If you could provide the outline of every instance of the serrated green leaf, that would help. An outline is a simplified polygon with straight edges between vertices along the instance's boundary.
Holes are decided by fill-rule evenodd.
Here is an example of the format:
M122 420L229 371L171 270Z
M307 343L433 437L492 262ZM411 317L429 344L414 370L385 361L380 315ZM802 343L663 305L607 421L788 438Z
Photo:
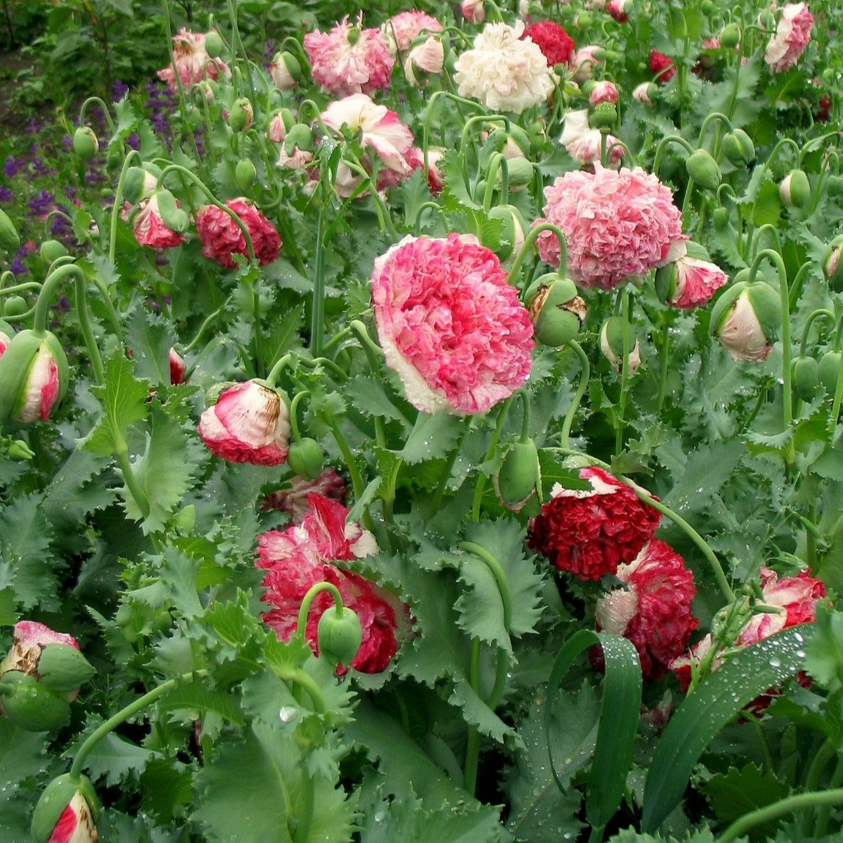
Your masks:
M390 400L382 381L370 376L360 375L350 380L344 387L345 394L358 410L369 415L399 422L406 428L410 427L409 422Z
M816 623L810 627L806 637L806 650L805 667L810 676L822 687L830 691L836 691L843 686L843 613L831 610L820 601L816 605Z
M805 629L797 626L770 637L736 654L725 664L705 679L673 714L656 748L646 782L642 826L645 831L655 831L681 799L694 766L707 745L734 715L761 693L778 686L804 668L803 646Z
M12 724L8 719L0 718L0 786L14 785L45 770L47 765L47 744L49 739L47 733L26 731Z
M143 811L153 814L160 823L170 823L177 807L190 804L193 798L192 787L192 777L187 770L177 768L172 761L165 759L154 759L147 764L140 778Z
M158 704L159 711L172 711L184 709L201 712L212 712L237 725L244 725L243 716L236 698L230 693L217 689L211 689L204 687L198 680L190 683L183 683L164 697Z
M110 732L95 744L85 760L83 769L94 782L104 777L107 786L116 786L132 774L139 774L143 772L148 762L156 757L156 753L128 741L113 732ZM83 739L102 723L101 718L90 718L84 736L80 737L71 749L64 754L68 757L73 757L78 749Z
M665 498L665 503L676 510L700 512L706 509L712 496L717 493L730 477L744 454L744 448L738 440L715 441L702 445L688 456L684 472Z
M403 449L395 454L409 465L415 464L427 460L446 457L456 445L461 434L464 421L451 413L440 412L433 415L420 413Z
M170 385L169 350L174 344L174 337L166 320L138 306L128 319L126 329L126 345L132 352L132 359L135 365L135 373L138 378L148 379L151 386Z

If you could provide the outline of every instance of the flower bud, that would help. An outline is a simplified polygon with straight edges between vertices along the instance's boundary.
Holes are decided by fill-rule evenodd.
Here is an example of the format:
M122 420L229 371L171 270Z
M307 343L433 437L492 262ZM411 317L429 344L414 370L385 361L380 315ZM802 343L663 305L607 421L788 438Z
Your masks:
M701 11L704 15L709 16L713 14L716 8L712 0L703 0L700 6Z
M30 308L26 299L19 295L14 295L6 298L4 308L4 314L9 317L20 316L27 312Z
M40 684L35 677L19 671L7 671L0 679L0 707L9 721L23 730L37 732L58 730L68 722L70 715L70 705L66 698Z
M719 43L724 48L731 49L736 48L740 41L741 33L737 24L733 23L728 23L722 30L718 38Z
M10 252L15 251L20 248L20 237L14 224L9 216L0 208L0 247Z
M812 401L817 393L819 385L819 365L816 359L809 357L800 357L793 364L793 388L797 397L806 402Z
M55 778L47 787L37 803L33 814L31 831L33 843L97 843L98 839L96 824L98 813L96 793L90 780L84 774L77 777L66 774Z
M719 298L712 310L709 333L717 337L723 347L735 361L762 362L771 350L781 325L781 315L779 293L766 283L758 282L749 285L744 282L737 282Z
M836 197L843 193L843 177L835 175L832 175L828 177L826 184L829 197Z
M10 460L20 462L33 460L35 454L24 440L18 439L12 441L8 449L8 456Z
M297 124L289 129L284 144L287 155L293 155L297 149L307 151L312 151L314 147L312 130L306 124Z
M189 534L194 530L196 518L196 506L192 504L179 511L173 518L174 525L184 533Z
M205 37L204 45L205 51L211 59L217 59L222 55L224 48L224 44L222 38L216 30L211 30Z
M178 202L170 191L166 189L160 189L156 194L158 211L162 222L169 229L180 234L187 230L190 224L190 220L186 212L181 209Z
M554 347L560 347L571 341L577 334L585 319L587 310L585 301L578 295L578 291L572 280L560 278L552 274L539 279L528 292L526 298L531 320L535 328L535 338L543 344Z
M185 373L185 364L184 360L181 356L172 346L169 351L169 361L170 381L171 385L179 385L184 381Z
M820 358L818 366L818 379L830 396L834 395L836 388L839 374L841 358L841 353L832 351L826 353Z
M321 476L324 459L324 453L320 444L312 438L304 438L290 444L287 460L288 465L296 475L307 480L316 480Z
M10 420L26 423L39 419L46 421L54 405L63 397L68 381L68 365L64 351L55 336L49 332L37 334L29 329L15 335L0 359L0 425Z
M617 110L614 104L607 102L602 102L595 107L590 117L589 122L592 127L603 130L607 130L613 127L617 121Z
M517 252L524 243L526 227L518 211L512 204L494 206L489 213L489 218L501 221L500 235L495 242L484 242L485 238L481 242L493 251L501 261L507 261L513 254Z
M723 207L717 207L714 211L712 215L713 224L718 231L723 231L728 227L729 221L729 213L727 209Z
M514 188L523 187L530 184L533 180L535 173L532 162L523 157L513 157L507 159L506 163L507 169L508 182L510 189ZM495 189L501 189L503 180L501 168L498 168L495 181Z
M774 15L770 9L763 9L758 16L758 22L761 27L767 29L773 28L776 24Z
M230 128L235 132L242 132L248 130L253 121L254 115L252 104L248 98L242 97L235 101L229 114L227 121Z
M800 169L795 169L788 174L780 184L779 189L780 198L785 206L801 208L805 206L810 199L811 193L810 185L806 173Z
M433 36L429 36L423 43L417 45L410 50L404 63L404 72L409 84L414 87L418 87L426 83L426 76L441 74L445 61L445 49L441 40Z
M249 159L241 159L238 163L235 169L235 182L242 191L250 190L256 179L256 169L254 163Z
M485 18L485 5L484 0L462 0L461 5L461 12L466 21L474 24L483 22Z
M141 167L132 166L128 168L124 181L123 194L124 199L134 205L141 200L146 192L147 184L147 177L151 175Z
M270 66L269 71L272 78L278 89L282 91L292 90L302 78L302 69L300 63L297 58L287 51L281 51L276 54Z
M605 321L601 329L600 336L601 349L603 353L618 373L622 373L623 363L623 327L624 319L620 316L612 316ZM631 347L628 362L628 371L630 375L637 370L640 365L641 360L639 343L635 337L631 324L629 328Z
M836 292L843 292L843 264L840 259L843 248L843 235L837 237L831 242L829 250L823 262L823 270L830 288Z
M333 604L320 617L317 628L317 640L321 658L325 658L330 664L347 666L351 664L359 649L362 642L362 627L358 615L352 610L346 607L340 610Z
M494 480L494 485L498 498L506 508L519 513L536 492L540 476L540 467L537 447L532 439L527 441L515 443L505 455L499 471Z
M729 161L736 166L749 165L755 159L756 155L755 146L748 134L740 128L726 134L723 141L723 151Z
M93 159L99 150L99 145L97 137L93 130L87 126L82 126L76 129L73 139L73 146L76 153L83 161L87 162Z
M590 12L586 11L581 11L576 16L575 21L575 25L579 30L584 30L591 26L593 18Z
M40 248L40 256L47 264L51 264L60 258L66 256L68 252L65 246L58 240L51 239L43 242Z
M716 162L710 153L703 149L698 149L686 159L686 168L689 175L700 188L715 191L721 182L721 172Z
M642 105L648 106L652 106L655 99L658 95L658 87L655 83L649 82L641 82L633 91L632 95L635 100Z
M125 156L125 147L122 141L118 138L109 143L106 154L106 163L107 169L111 172L118 171L122 166Z

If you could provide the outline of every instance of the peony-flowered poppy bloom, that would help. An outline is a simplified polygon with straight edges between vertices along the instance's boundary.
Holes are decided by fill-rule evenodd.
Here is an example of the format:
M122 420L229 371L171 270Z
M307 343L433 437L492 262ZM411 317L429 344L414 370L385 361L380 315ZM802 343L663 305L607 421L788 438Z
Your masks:
M634 644L639 654L643 676L648 679L656 679L668 670L671 663L684 652L691 634L698 624L691 611L691 603L696 593L692 572L686 568L683 559L666 544L653 538L630 564L619 564L615 575L625 587L613 590L598 600L596 608L597 627L611 634L624 636Z
M575 51L575 43L562 26L553 21L540 21L529 25L524 31L522 38L530 38L539 48L546 58L548 64L552 67L559 64L568 65Z
M657 75L656 80L660 84L669 82L676 73L676 68L671 58L655 50L651 50L649 61L650 70Z
M409 609L393 594L361 576L337 567L334 562L362 558L377 552L377 546L372 535L355 523L346 523L348 510L340 504L312 492L308 497L309 511L299 525L289 527L284 531L271 531L259 536L256 566L267 571L262 584L266 591L262 599L270 608L261 617L281 640L288 641L296 630L299 608L308 590L317 583L330 582L340 591L344 605L359 616L363 633L362 644L350 667L362 672L375 673L385 670L402 640L412 637ZM307 621L306 638L314 652L318 654L317 628L320 617L335 601L326 591L314 597Z
M658 270L656 282L657 292L659 288L660 275L664 272L667 283L664 293L659 294L667 304L682 310L690 310L708 303L716 291L728 282L728 276L719 266L703 258L707 256L706 250L698 250L695 245L694 257L686 251L675 263Z
M157 72L158 77L167 84L171 92L177 92L176 71L183 87L189 88L207 79L216 80L230 77L230 71L227 65L218 59L211 59L205 48L206 33L193 33L182 27L180 32L173 36L173 50L175 71L172 65Z
M291 480L289 487L273 492L264 499L262 505L263 509L277 509L288 514L292 525L300 524L310 511L308 502L310 494L316 494L345 505L347 494L346 484L333 467L324 469L318 478L311 480L295 475Z
M589 104L594 107L602 103L617 104L619 95L618 89L613 82L607 80L603 80L595 83L589 95Z
M362 12L356 25L348 24L348 15L328 33L317 30L304 35L303 45L310 63L313 80L329 93L341 97L356 93L369 93L387 88L394 64L394 60L385 37L378 29L362 29Z
M789 3L784 5L776 30L767 45L764 58L773 73L781 73L793 67L798 61L810 41L810 34L814 19L804 2L795 4Z
M547 60L537 45L530 39L520 40L525 28L523 22L518 21L513 28L501 23L488 24L475 39L473 48L462 53L456 61L454 78L460 95L477 99L491 110L519 114L529 107L545 102L553 91L554 87Z
M424 78L423 74L436 75L442 72L444 65L444 47L441 39L431 36L422 43L414 47L410 50L404 63L404 72L409 84L414 87L419 87L423 84Z
M381 30L387 41L390 51L393 56L397 54L406 55L415 39L424 31L430 33L442 31L442 24L435 18L425 13L414 10L410 10L395 15L382 25Z
M200 207L196 219L196 226L199 239L203 243L202 254L227 268L232 268L236 265L232 257L233 253L249 258L248 250L245 238L240 228L228 213L214 205ZM260 211L248 200L242 197L227 201L225 205L237 214L250 234L255 255L261 266L271 263L278 258L281 242L278 232Z
M593 466L579 470L579 476L591 485L591 490L569 490L556 483L551 492L552 498L542 506L540 514L532 520L528 533L528 544L531 549L544 554L558 570L567 572L583 580L597 580L607 574L616 574L619 565L631 563L652 537L660 521L660 513L641 502L633 490L602 469Z
M133 227L135 238L139 245L159 249L173 248L187 241L187 238L166 226L161 217L157 195L152 196L140 202L138 211L133 221Z
M656 177L639 168L614 171L604 168L595 160L593 174L581 171L566 173L545 190L544 216L536 224L548 221L558 226L565 235L568 252L568 270L571 278L580 286L608 290L677 259L687 238L682 234L680 211L674 206L671 192ZM559 242L550 231L540 233L536 242L542 261L557 267L560 259Z
M507 274L492 251L478 244L474 237L452 234L446 239L406 237L375 261L372 279L374 310L379 338L389 367L396 371L404 385L407 398L420 411L432 413L442 410L459 415L482 413L511 394L525 382L530 370L533 328L527 309L519 302L517 291L506 282Z
M587 109L566 112L563 130L559 142L580 166L587 166L600 161L602 144L602 136L600 130L590 128ZM606 144L609 151L609 167L613 169L619 168L624 154L624 148L617 143L618 139L611 135L607 135Z
M290 432L289 414L285 403L277 392L253 380L225 388L215 404L203 411L197 430L203 441L213 453L232 463L249 463L255 465L272 466L284 463L287 457Z

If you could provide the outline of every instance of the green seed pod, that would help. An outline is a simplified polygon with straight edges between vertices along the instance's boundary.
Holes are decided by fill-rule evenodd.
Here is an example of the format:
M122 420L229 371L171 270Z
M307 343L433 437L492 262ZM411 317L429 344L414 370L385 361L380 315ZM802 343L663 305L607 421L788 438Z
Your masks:
M801 208L805 207L809 202L811 195L811 191L809 181L805 172L800 169L795 169L789 173L781 183L779 187L780 198L785 206Z
M551 274L542 278L531 287L527 294L526 299L531 320L535 328L535 337L539 342L552 347L562 347L576 337L585 319L587 311L586 303L579 295L574 282Z
M160 189L156 194L160 215L164 224L173 231L177 233L182 233L188 229L190 222L189 218L186 212L181 209L172 193L166 189Z
M698 149L686 159L686 168L689 175L700 188L715 191L721 182L721 172L716 162L709 152L703 149Z
M831 85L835 82L836 78L836 71L832 68L826 68L822 74L822 79L826 85Z
M592 112L589 119L589 124L594 128L605 130L614 127L617 121L617 110L615 105L611 103L605 102L597 105Z
M20 237L14 224L11 219L4 211L0 209L0 247L10 252L15 251L20 247Z
M537 447L531 439L526 442L518 442L513 445L505 456L495 481L495 489L498 497L504 506L515 511L520 511L536 491L540 476L539 460Z
M51 838L60 819L69 806L76 815L76 828L79 833L74 833L72 840L81 842L95 840L94 830L99 812L96 793L90 780L84 774L77 777L65 774L53 780L44 791L39 800L33 813L31 830L33 843L47 843ZM87 837L82 836L87 832Z
M741 36L740 28L734 23L729 23L722 30L718 39L721 46L728 49L733 49L739 44Z
M70 716L70 706L65 698L40 684L35 677L19 671L7 671L0 680L0 702L7 718L15 725L26 731L40 732L57 730L66 724Z
M215 59L219 58L222 54L224 49L224 43L220 35L215 30L211 30L206 36L204 45L205 47L205 51L210 58Z
M311 438L304 438L290 444L287 458L287 462L290 467L298 476L308 480L315 480L321 475L324 461L324 451L318 442Z
M724 153L729 161L736 166L748 165L755 159L756 155L755 146L748 134L741 129L736 129L724 136L723 145Z
M83 161L87 162L93 159L99 150L99 143L96 135L90 127L86 126L82 126L75 130L73 141L73 146L76 153Z
M249 159L241 159L238 163L235 170L235 180L239 188L244 191L248 191L252 186L256 179L256 169L254 163Z
M817 360L811 357L803 357L796 360L793 367L793 388L797 397L806 402L812 401L817 393L819 385L819 366Z
M65 246L58 240L51 239L43 242L40 248L40 256L47 264L51 264L60 258L66 256L68 252Z
M5 315L12 317L15 316L21 316L31 308L25 298L19 295L14 295L6 298L4 310Z
M355 612L344 606L341 615L335 605L331 605L321 616L317 628L317 638L320 654L331 664L349 666L359 650L362 640L362 628L359 618Z
M80 651L66 644L53 643L44 646L36 666L37 677L40 684L52 691L60 693L68 693L75 692L83 683L89 681L97 672Z
M841 353L832 351L826 353L820 358L818 366L818 379L830 396L833 396L835 392L840 368Z

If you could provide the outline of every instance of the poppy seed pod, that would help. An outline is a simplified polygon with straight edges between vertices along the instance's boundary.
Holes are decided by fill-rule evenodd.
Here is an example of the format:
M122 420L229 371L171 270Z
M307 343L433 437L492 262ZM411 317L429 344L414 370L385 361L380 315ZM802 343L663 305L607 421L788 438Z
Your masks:
M317 639L320 655L335 666L341 664L346 667L351 664L358 652L362 643L362 626L357 613L347 607L340 609L333 605L324 611L318 622L317 633Z
M585 320L587 309L585 301L578 295L578 291L573 281L550 274L542 277L529 290L526 298L531 320L535 328L535 338L541 343L554 347L561 347L575 338Z

